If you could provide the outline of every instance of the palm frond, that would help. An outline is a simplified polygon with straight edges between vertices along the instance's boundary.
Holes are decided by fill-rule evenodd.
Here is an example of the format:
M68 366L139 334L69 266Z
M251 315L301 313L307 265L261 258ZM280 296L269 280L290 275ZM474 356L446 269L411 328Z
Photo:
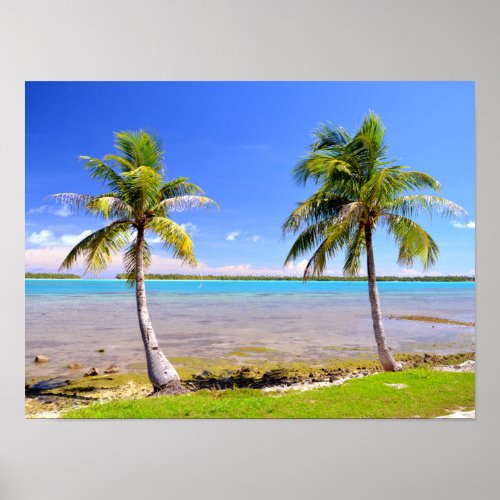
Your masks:
M121 173L125 186L123 190L125 202L141 213L147 209L156 206L160 200L160 188L162 180L162 176L154 169L148 166L140 166L130 171Z
M181 212L192 209L201 208L208 208L212 206L217 208L218 204L213 200L207 197L201 196L186 195L182 195L162 200L158 205L161 208L169 212Z
M92 233L77 244L69 253L61 264L60 269L70 269L76 262L79 257L83 257L86 264L86 268L85 273L98 273L104 269L111 262L112 256L116 253L127 243L129 236L129 223L126 221L117 221Z
M403 192L411 190L429 188L439 192L440 184L431 176L422 172L414 171L404 171L409 167L397 166L393 166L374 170L371 177L364 185L361 190L361 197L369 203L383 206L387 203L391 203L394 198L400 196Z
M389 213L410 217L418 215L423 209L431 214L434 211L441 215L450 217L463 216L468 216L467 211L457 204L447 199L431 195L409 195L396 198L385 206L385 210Z
M162 199L171 198L179 196L190 195L203 195L205 194L202 188L197 185L193 183L189 182L187 177L180 177L167 182L160 188Z
M193 251L193 244L191 239L187 232L179 225L170 219L157 216L147 222L146 227L158 236L160 237L165 248L171 251L174 257L181 259L185 263L195 268L197 264Z
M351 180L357 171L355 167L352 163L352 158L344 154L345 150L339 150L335 148L325 150L318 150L306 156L297 164L292 173L293 176L299 184L305 184L310 178L318 183L327 182L336 184Z
M349 236L355 228L359 226L360 221L364 207L361 202L353 202L345 204L339 208L335 217L329 218L310 225L303 230L301 234L297 237L288 254L285 260L285 265L290 263L313 248L319 245L308 263L304 272L304 280L311 276L318 276L323 272L328 258L333 258L343 246L347 244L349 240Z
M320 190L311 196L303 202L298 204L297 208L293 211L285 222L282 227L283 235L289 232L296 233L303 226L310 223L316 223L323 220L327 220L337 216L340 210L349 200L338 195L337 193L327 192Z
M121 179L119 175L109 166L101 160L99 159L87 156L80 156L80 160L81 159L85 161L85 168L90 171L90 176L94 179L100 180L104 182L110 190L117 191L120 189Z
M359 202L353 202L343 206L339 212L338 216L328 221L323 230L324 239L312 256L307 265L304 272L304 279L313 276L318 276L323 273L328 259L333 258L344 246L348 244L350 235L359 226L360 216L364 206Z
M55 199L56 203L61 203L65 207L66 207L73 213L77 213L81 210L86 210L88 203L94 198L92 195L73 193L56 193L58 194L49 195L47 198Z
M127 131L115 133L115 148L120 151L125 159L134 169L144 166L146 166L156 171L162 170L163 166L163 152L161 148L159 140L150 133L148 133L143 130L137 131ZM122 165L127 165L122 162Z
M369 179L373 170L377 167L386 160L387 146L384 141L385 132L385 128L380 117L371 110L364 118L360 128L355 135L352 142L360 149L359 157L363 159L365 174L365 178Z
M328 226L325 232L325 238L311 257L307 264L303 274L304 280L313 277L322 275L329 259L333 259L337 254L349 241L350 236L353 228L348 218L344 218L340 223Z
M412 267L415 259L420 260L425 270L436 262L439 253L439 249L437 245L427 232L417 223L406 217L398 215L387 214L382 216L382 220L387 226L389 231L394 237L399 247L398 263L405 266Z
M136 279L137 257L138 250L137 245L137 237L129 246L124 253L123 258L123 262L127 285L132 286L135 282ZM143 262L144 270L147 270L150 266L152 261L152 257L150 248L145 239L143 242Z
M86 210L93 215L99 215L107 219L115 217L124 218L131 218L133 214L133 208L120 198L118 194L111 193L109 194L99 195L91 198L86 206Z
M345 129L341 127L336 127L329 124L320 124L318 128L314 131L313 136L315 140L311 147L311 151L325 150L334 147L344 147L351 139L351 138Z
M360 259L366 248L365 235L363 226L359 225L352 233L346 245L346 253L343 271L345 276L356 276L359 274L361 267Z
M329 223L328 221L318 221L307 226L296 238L284 262L284 265L288 265L315 248L325 239L325 231Z
M112 162L119 168L121 172L133 170L136 167L126 158L118 155L112 154L108 154L104 156L104 160Z

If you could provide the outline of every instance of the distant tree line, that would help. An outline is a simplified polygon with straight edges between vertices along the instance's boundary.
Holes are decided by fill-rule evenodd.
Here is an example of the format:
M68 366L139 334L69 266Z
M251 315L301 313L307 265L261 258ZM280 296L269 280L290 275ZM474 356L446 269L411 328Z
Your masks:
M26 279L81 279L81 276L75 274L59 273L32 273L28 272L24 274Z
M264 281L302 281L303 277L287 276L255 276L205 275L205 276L189 274L145 274L145 279L152 280L217 280ZM376 281L391 281L414 282L424 281L427 282L447 282L470 281L475 281L475 278L470 276L428 276L412 277L390 276L378 276ZM308 279L312 281L367 281L367 277L363 276L353 277L321 276ZM117 274L116 279L127 279L127 274Z

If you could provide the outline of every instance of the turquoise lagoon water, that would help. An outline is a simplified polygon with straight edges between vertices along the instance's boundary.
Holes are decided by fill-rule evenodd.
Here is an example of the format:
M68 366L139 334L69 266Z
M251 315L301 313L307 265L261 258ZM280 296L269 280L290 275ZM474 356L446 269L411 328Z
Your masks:
M313 359L350 356L374 352L367 282L235 281L152 281L146 283L150 314L161 346L168 356L229 356L241 346L264 346L276 351L271 355L289 359ZM129 365L143 361L142 347L137 322L134 290L120 280L26 280L26 371L28 376L70 375L64 367L71 361L102 368L115 362L125 369ZM475 322L475 282L378 282L388 341L395 351L430 352L443 353L474 350L474 328L391 319L392 315L422 315ZM37 354L47 354L52 360L48 363L36 366L32 361ZM106 350L102 355L96 352L101 348Z

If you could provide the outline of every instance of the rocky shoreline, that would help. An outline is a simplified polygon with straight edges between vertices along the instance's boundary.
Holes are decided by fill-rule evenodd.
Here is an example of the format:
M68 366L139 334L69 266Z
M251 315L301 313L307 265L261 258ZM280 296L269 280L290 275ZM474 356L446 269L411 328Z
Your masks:
M203 371L184 381L184 385L189 391L208 390L225 390L239 388L250 388L278 394L290 391L304 391L324 387L338 386L351 379L362 378L380 372L380 367L377 362L360 361L343 367L345 360L338 362L338 367L319 367L315 365L305 365L300 368L285 365L267 370L260 366L244 366L225 375ZM136 399L151 396L151 387L145 374L119 374L115 372L104 375L89 375L73 381L58 379L45 380L26 386L26 418L58 418L63 412L91 404L119 399ZM398 355L399 360L408 368L427 366L434 369L449 371L475 371L474 353L460 353L448 356L414 355Z

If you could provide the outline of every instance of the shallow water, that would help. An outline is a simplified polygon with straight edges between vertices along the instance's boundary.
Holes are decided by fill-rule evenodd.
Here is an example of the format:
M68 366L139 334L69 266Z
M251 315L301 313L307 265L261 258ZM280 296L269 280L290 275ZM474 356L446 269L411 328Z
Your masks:
M209 357L227 356L242 346L263 346L281 353L249 354L250 357L281 357L285 359L311 359L352 356L372 352L374 344L366 282L200 281L148 281L146 286L150 313L160 344L168 357L188 356ZM102 368L114 362L121 366L144 361L135 307L135 293L121 280L26 280L26 372L28 377L71 376L72 372L64 368L70 362L81 362L85 368L92 366ZM389 319L389 315L421 315L475 322L475 284L471 282L448 283L378 282L388 342L395 351L447 353L474 350L474 327L469 327ZM44 354L52 358L48 363L35 365L32 360L38 354ZM101 348L106 350L101 354L96 351Z

